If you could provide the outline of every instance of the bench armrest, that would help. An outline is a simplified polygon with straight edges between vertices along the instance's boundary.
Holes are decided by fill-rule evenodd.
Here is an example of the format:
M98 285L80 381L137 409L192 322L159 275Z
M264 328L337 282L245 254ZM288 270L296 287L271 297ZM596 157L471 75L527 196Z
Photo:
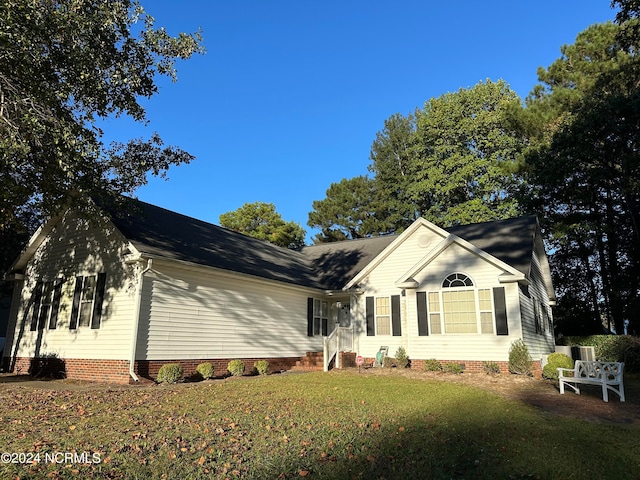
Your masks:
M575 369L572 368L572 369L560 367L557 367L557 369L560 374L560 375L564 375L564 371L568 372L575 373Z

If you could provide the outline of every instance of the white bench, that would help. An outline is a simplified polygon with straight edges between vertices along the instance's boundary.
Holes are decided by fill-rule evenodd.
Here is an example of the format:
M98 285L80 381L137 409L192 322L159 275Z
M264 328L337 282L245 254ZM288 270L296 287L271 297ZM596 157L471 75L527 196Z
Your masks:
M586 361L576 360L574 369L558 368L560 393L564 395L564 388L565 384L571 388L578 394L580 394L579 384L602 385L603 400L608 403L608 389L618 394L621 402L625 401L623 381L623 373L624 363L616 362Z

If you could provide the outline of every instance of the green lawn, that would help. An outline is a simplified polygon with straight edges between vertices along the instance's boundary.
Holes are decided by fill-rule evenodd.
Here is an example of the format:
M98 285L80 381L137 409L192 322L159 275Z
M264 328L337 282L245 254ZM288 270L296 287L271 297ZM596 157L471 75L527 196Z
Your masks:
M1 450L8 453L29 452L36 461L28 465L0 463L0 478L235 478L266 479L278 478L383 479L481 479L614 479L637 478L640 473L640 427L632 425L605 425L555 416L476 388L444 382L342 372L326 374L278 375L169 386L127 387L53 391L8 384L0 384ZM95 464L78 463L85 451ZM65 452L75 452L79 457L72 460L64 458Z

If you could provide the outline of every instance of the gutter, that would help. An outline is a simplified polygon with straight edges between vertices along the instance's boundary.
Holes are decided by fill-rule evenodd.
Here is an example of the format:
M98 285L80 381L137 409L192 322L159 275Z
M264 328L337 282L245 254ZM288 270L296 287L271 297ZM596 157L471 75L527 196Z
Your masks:
M152 259L148 259L146 268L141 273L139 279L136 297L136 302L135 313L132 331L132 340L130 356L130 362L129 373L135 382L139 382L139 378L134 372L137 344L137 340L140 316L140 312L142 292L144 276L152 267Z

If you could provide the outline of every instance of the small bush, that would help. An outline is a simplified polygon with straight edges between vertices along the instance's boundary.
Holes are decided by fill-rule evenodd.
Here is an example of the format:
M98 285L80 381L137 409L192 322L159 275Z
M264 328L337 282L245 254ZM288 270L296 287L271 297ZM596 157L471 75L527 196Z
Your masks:
M488 375L496 375L500 374L500 367L497 362L487 361L483 361L483 371Z
M532 375L532 365L533 363L529 353L528 348L522 339L519 339L512 342L509 352L509 357L508 368L511 373L530 376Z
M395 366L396 366L396 359L392 357L385 357L383 360L383 367L386 368L391 368Z
M202 378L206 380L212 378L214 375L214 366L210 363L206 362L200 364L196 367L196 371Z
M438 360L434 359L428 359L423 361L423 370L426 371L439 372L443 370L443 368L441 364Z
M244 374L245 369L245 365L243 361L239 360L235 359L237 360L231 360L228 364L227 370L234 376L240 376Z
M169 383L171 384L179 382L183 377L183 371L182 367L178 364L164 364L159 370L157 378L157 382L162 383Z
M570 369L574 367L574 363L572 359L568 355L561 353L557 352L549 355L548 358L548 363L543 367L543 371L542 373L543 377L548 379L557 380L559 376L558 368L566 368Z
M443 369L446 373L459 374L463 373L463 368L460 364L452 362L451 362L444 364Z
M269 369L269 365L268 361L264 360L259 360L254 363L254 370L260 375L265 375L267 374Z
M593 346L595 351L596 359L600 361L617 362L625 362L625 372L640 372L640 338L629 335L591 335L593 336L577 337L569 336L560 338L557 344L571 346Z
M396 364L398 368L407 368L409 364L409 358L404 348L403 347L399 347L396 352L395 356L396 360Z

